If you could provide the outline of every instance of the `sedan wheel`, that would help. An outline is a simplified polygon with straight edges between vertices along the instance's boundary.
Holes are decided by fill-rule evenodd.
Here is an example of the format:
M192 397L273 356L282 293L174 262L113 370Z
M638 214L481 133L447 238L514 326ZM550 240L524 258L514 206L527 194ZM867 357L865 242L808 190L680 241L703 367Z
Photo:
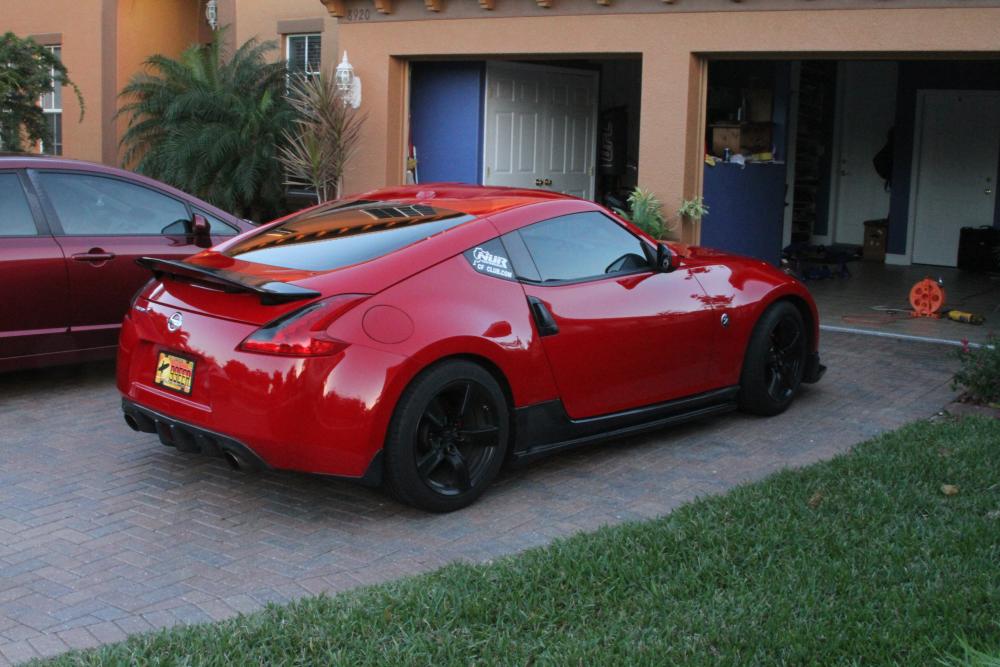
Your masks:
M483 368L470 362L454 361L434 367L417 377L401 398L389 430L385 450L387 487L400 500L431 511L451 511L466 506L475 500L496 476L505 455L509 429L509 414L505 396L494 378Z

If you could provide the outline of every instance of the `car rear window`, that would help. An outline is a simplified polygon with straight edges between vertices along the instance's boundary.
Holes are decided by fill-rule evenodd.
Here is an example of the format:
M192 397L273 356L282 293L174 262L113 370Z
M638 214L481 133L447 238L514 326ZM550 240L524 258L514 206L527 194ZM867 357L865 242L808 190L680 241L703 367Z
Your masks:
M407 205L389 202L364 201L344 204L340 202L296 216L277 226L266 229L241 241L227 250L225 255L245 261L298 270L315 271L329 271L375 259L472 220L473 216L425 205Z

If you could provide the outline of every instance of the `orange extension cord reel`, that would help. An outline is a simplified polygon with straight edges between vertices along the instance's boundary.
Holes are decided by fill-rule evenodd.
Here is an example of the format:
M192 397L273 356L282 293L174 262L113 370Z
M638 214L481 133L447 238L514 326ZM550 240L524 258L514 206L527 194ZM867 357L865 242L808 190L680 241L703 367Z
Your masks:
M937 318L941 316L940 311L945 301L945 293L943 287L936 281L928 277L914 284L910 291L909 301L913 309L913 316Z

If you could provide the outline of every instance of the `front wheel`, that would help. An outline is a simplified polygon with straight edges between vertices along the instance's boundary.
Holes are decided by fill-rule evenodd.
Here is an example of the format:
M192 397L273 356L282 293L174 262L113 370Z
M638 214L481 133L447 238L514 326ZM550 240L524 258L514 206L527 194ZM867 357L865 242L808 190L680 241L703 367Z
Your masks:
M760 318L753 331L747 350L741 377L739 400L741 409L754 414L768 416L780 414L792 403L801 384L805 368L808 349L806 328L802 315L795 306L786 301L780 301L769 307Z
M475 501L496 476L503 462L509 435L509 411L503 391L491 374L477 364L458 360L445 362L426 371L417 377L402 395L389 427L385 448L386 488L401 501L429 511L444 512L460 509Z

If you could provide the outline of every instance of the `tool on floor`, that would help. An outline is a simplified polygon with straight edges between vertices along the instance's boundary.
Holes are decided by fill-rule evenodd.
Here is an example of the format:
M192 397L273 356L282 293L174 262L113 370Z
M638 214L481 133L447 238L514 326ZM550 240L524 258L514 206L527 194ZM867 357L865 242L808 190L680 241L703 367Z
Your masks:
M943 286L943 281L939 279L936 281L930 278L926 278L913 285L910 291L909 300L912 307L914 317L922 317L939 318L941 309L945 300L945 292Z
M949 319L954 321L976 325L980 325L984 323L986 319L982 316L969 312L952 309L944 312L943 315Z
M955 309L944 309L946 294L943 286L943 282L940 278L936 281L930 278L925 278L914 285L911 289L909 296L913 317L946 318L956 322L978 325L985 323L985 318L977 314Z

